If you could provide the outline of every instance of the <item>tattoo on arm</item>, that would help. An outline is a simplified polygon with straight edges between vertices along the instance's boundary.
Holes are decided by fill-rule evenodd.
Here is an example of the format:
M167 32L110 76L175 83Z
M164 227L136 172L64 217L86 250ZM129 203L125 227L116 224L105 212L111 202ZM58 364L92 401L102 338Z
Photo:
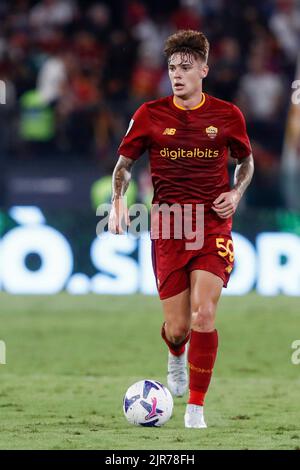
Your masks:
M234 189L236 189L242 197L246 189L250 183L251 182L254 171L254 163L253 156L251 153L247 158L243 159L243 161L242 162L237 164L234 175Z
M128 158L121 155L115 167L112 178L112 203L116 199L121 198L125 193L129 185L131 178L131 170L135 160Z

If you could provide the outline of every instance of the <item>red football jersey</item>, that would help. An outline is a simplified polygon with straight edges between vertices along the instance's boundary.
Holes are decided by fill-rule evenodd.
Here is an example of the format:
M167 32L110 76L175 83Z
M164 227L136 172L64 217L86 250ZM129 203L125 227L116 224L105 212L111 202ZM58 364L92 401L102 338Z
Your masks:
M127 132L118 149L120 155L136 160L147 150L149 151L152 180L154 189L153 203L181 204L190 203L204 203L206 218L208 214L213 226L218 226L218 233L223 225L225 232L231 229L231 218L225 221L217 216L211 208L213 201L222 193L230 190L228 167L228 156L229 152L232 157L241 160L250 155L251 149L244 118L240 110L233 104L216 98L203 93L201 103L193 109L187 110L176 105L172 96L145 103L136 111L131 121Z

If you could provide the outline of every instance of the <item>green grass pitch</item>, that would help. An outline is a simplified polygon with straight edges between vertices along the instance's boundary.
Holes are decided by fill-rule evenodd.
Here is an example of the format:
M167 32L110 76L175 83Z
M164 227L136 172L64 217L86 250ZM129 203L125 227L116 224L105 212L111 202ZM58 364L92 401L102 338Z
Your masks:
M166 363L167 351L159 336L162 316L159 300L154 297L132 296L120 297L98 296L70 296L62 294L56 296L18 297L1 294L0 325L0 339L6 342L6 365L0 365L0 449L104 449L108 450L143 449L300 449L300 365L293 365L291 361L293 340L300 339L300 299L283 297L263 298L253 294L242 297L223 297L220 302L217 324L221 341L215 371L206 403L207 430L190 430L183 427L185 399L175 399L173 417L163 428L136 428L127 423L122 413L122 397L129 385L142 378L153 378L166 383Z

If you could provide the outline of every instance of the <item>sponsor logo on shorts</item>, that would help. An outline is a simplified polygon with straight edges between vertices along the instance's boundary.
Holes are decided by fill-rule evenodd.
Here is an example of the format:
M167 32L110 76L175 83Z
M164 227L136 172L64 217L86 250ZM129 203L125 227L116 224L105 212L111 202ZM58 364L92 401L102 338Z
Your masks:
M160 150L160 155L165 158L171 159L172 160L176 160L180 158L217 158L219 155L219 150L214 150L209 148L199 149L201 148L196 148L189 150L184 149L180 148L176 149L170 149L167 147L164 148Z

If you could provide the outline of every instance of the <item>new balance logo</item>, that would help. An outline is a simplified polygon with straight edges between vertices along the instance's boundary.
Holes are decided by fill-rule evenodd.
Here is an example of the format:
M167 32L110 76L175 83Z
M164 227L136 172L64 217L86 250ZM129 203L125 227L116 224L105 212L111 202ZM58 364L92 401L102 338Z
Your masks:
M163 135L174 135L176 133L176 129L174 128L166 128L163 133Z

